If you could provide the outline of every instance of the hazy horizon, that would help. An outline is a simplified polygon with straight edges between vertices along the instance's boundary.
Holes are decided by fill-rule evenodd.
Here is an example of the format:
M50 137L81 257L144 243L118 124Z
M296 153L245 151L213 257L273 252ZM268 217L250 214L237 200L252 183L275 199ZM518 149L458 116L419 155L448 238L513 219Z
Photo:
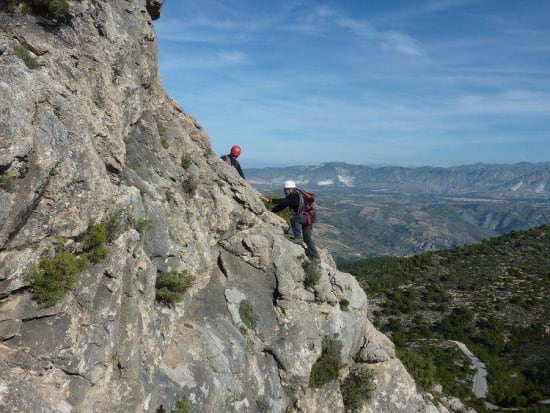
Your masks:
M446 166L430 165L409 165L391 164L371 163L367 164L339 161L332 161L309 164L276 164L270 165L252 162L252 164L258 164L259 166L250 166L247 161L241 158L240 160L243 170L252 169L282 168L303 167L310 167L319 166L324 164L337 163L342 163L354 166L365 166L374 168L385 167L419 168L425 167L440 168L454 168L475 165L513 165L522 163L537 164L550 162L550 161L544 161L530 162L526 161L508 162L476 162L465 164L450 165Z

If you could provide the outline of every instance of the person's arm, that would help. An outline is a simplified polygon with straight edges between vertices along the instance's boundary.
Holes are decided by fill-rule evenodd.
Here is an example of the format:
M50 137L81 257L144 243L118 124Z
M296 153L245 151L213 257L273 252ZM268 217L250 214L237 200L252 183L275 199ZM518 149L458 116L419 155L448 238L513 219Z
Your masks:
M291 206L291 203L289 198L277 198L275 199L271 199L271 202L275 204L275 206L270 210L273 212L278 212L283 210L286 208Z
M236 159L234 162L234 166L237 170L240 175L243 179L246 179L239 163Z

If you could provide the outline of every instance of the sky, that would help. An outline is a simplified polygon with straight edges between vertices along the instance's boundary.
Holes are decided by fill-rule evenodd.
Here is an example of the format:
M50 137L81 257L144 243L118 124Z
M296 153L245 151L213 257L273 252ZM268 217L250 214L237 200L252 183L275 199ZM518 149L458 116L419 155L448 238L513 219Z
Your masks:
M159 69L164 88L205 130L215 151L220 155L226 154L234 143L241 146L242 154L239 160L244 168L273 166L312 165L334 161L366 165L436 166L445 167L476 163L550 162L550 0L351 0L329 1L316 0L165 0L160 19L154 22L159 44Z

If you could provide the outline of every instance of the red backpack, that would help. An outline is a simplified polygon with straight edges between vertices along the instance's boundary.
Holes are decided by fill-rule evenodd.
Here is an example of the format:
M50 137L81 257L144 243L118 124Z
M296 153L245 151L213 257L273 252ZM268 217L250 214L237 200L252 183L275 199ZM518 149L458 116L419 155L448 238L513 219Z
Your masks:
M297 189L301 196L301 200L299 209L297 214L305 214L307 217L307 225L310 226L316 221L315 200L315 195L302 189ZM303 200L303 205L301 204Z

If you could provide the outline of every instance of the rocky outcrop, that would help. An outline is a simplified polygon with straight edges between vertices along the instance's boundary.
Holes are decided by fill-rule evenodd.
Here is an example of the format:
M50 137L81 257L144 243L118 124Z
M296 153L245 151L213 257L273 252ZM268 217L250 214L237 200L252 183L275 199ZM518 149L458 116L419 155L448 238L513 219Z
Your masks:
M338 271L325 252L318 284L306 286L303 264L307 259L302 248L285 239L285 222L265 209L257 193L213 152L208 139L198 122L182 110L162 89L157 72L157 46L151 20L156 17L162 1L129 0L123 1L91 0L71 3L70 19L50 20L13 10L0 12L0 50L0 293L0 410L8 412L30 411L53 412L153 412L171 409L184 396L195 411L335 412L344 410L338 379L316 389L309 386L309 373L321 354L323 338L330 337L341 342L341 379L358 364L374 371L375 391L363 412L436 412L432 404L425 401L393 352L393 344L366 319L367 299L353 277ZM87 264L75 287L52 307L38 306L29 275L42 256L60 248L77 253L83 251L83 235L93 222L114 222L121 225L109 242L107 256ZM194 275L194 283L182 302L169 306L155 300L157 276L169 270L185 270ZM240 306L247 301L255 323L243 321Z

